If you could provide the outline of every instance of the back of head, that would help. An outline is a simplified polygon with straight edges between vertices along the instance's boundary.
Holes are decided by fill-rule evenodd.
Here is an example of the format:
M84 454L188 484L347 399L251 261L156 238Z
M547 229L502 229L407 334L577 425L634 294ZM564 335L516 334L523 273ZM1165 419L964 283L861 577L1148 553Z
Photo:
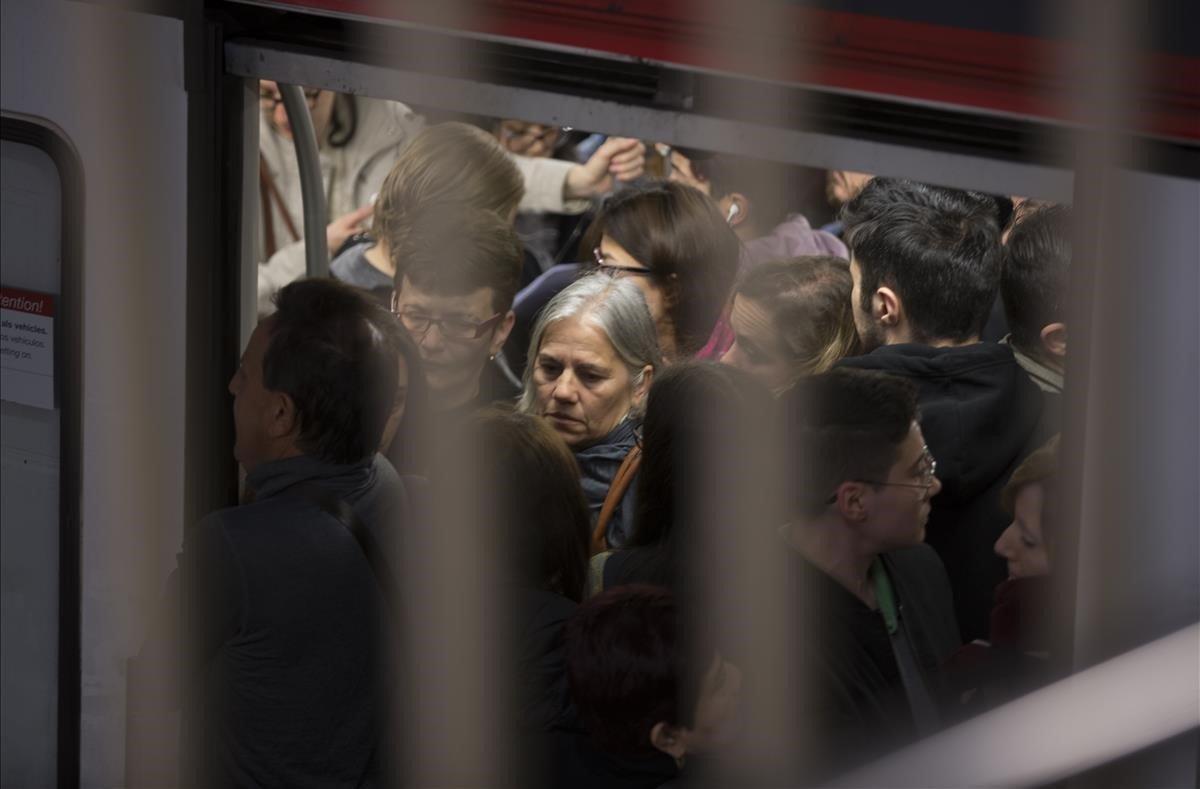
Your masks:
M740 249L739 241L710 198L690 186L668 181L658 181L642 187L625 189L610 197L585 235L583 245L589 260L591 251L606 234L653 272L654 282L665 291L667 313L674 328L681 355L690 356L700 349L708 339L726 302L736 274Z
M548 328L558 321L574 318L585 318L605 335L632 377L632 386L641 384L644 368L648 365L656 372L664 367L654 324L641 292L632 281L595 273L580 278L554 296L539 315L532 331L523 382L523 393L518 405L519 410L528 413L534 408L535 397L533 377L537 355Z
M805 203L813 174L819 175L819 171L807 171L803 168L778 162L705 152L689 149L678 149L690 162L693 175L709 184L711 197L716 200L736 192L748 198L750 215L755 227L765 232L780 223Z
M859 353L859 342L851 305L852 280L845 259L825 256L807 256L794 259L768 262L749 269L736 286L735 292L765 309L794 364L797 377L827 372L839 359Z
M585 602L568 623L566 636L567 674L573 698L582 720L598 747L609 753L631 756L647 756L656 753L650 737L654 724L664 721L674 725L691 726L703 671L689 665L675 601L666 589L636 584L614 588Z
M583 600L586 584L590 517L580 484L578 465L563 439L542 419L528 415L495 409L482 412L466 425L458 442L460 449L477 457L474 463L455 463L457 471L473 467L480 475L488 503L480 525L501 535L498 542L518 585L555 592L577 602Z
M382 432L396 398L400 360L399 331L389 313L360 291L330 278L294 281L275 295L276 311L270 319L270 342L263 359L263 383L268 390L286 393L294 403L298 425L297 445L305 453L329 463L350 464L370 458L379 446Z
M918 416L916 388L909 380L879 372L836 367L828 373L805 379L786 395L784 405L788 425L789 473L797 492L792 511L802 517L815 517L827 507L830 496L841 482L884 479L897 458L898 450Z
M1071 251L1070 230L1070 209L1063 206L1047 205L1019 214L1004 247L1001 286L1005 312L1014 345L1027 352L1037 352L1041 346L1041 330L1050 323L1065 322L1065 298L1068 281Z
M746 455L761 449L755 426L769 418L776 404L768 391L750 375L730 366L711 362L687 362L671 366L656 379L651 387L643 427L643 454L639 470L634 529L625 547L665 546L676 562L683 561L679 545L670 545L679 534L676 525L695 522L699 516L692 505L700 504L701 492L735 488L737 469L751 467Z
M872 296L879 287L890 287L899 295L915 341L927 343L937 340L964 342L977 338L985 325L1000 284L1000 232L998 203L990 196L885 177L875 177L842 210L846 239L861 274L860 308L870 315Z
M389 250L396 265L395 286L399 292L405 279L424 292L441 296L467 296L482 288L492 288L493 307L497 313L505 313L510 309L519 285L523 259L522 245L512 225L493 212L456 202L438 202L414 210L409 216L412 226L402 242Z
M393 249L401 243L414 226L410 213L431 202L456 201L478 209L491 211L507 221L514 213L524 193L524 182L517 167L495 138L477 127L457 122L448 122L424 128L402 151L395 164L383 182L375 208L371 233Z

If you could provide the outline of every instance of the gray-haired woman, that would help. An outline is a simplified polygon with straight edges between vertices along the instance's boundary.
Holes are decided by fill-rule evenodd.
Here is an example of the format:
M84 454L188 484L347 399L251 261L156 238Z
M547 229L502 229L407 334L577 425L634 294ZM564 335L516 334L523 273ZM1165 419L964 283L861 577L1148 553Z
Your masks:
M620 546L631 532L633 505L633 477L636 471L641 414L655 371L663 367L655 327L641 292L632 281L594 273L580 279L556 295L543 310L533 329L519 410L543 416L574 451L580 468L585 496L598 529L593 538L593 552Z

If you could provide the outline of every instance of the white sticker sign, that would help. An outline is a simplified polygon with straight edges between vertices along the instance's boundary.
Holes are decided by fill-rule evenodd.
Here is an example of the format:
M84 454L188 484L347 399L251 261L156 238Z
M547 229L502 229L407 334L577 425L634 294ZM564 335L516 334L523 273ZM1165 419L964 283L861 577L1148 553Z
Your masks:
M54 296L6 287L0 287L0 399L46 409L54 409Z

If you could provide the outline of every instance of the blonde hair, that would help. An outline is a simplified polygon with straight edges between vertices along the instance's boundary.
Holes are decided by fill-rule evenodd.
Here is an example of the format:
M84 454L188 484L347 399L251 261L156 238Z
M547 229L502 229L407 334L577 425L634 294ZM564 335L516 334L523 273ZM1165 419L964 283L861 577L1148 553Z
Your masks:
M478 128L465 123L447 122L425 128L404 148L383 183L375 206L371 231L376 239L385 242L393 254L413 231L411 217L420 206L435 202L453 201L470 207L494 212L507 222L515 211L524 193L524 182L519 170L495 138Z

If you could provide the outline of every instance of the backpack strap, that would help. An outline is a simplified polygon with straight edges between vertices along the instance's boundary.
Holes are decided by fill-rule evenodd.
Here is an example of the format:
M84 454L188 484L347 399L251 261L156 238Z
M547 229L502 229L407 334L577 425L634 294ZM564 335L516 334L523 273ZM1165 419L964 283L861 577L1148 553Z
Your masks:
M351 533L367 561L383 595L385 607L395 620L397 615L395 608L399 603L399 584L375 536L363 522L354 510L344 499L320 485L311 482L298 485L296 489L305 499L340 523ZM401 505L405 511L409 508L406 493Z
M607 538L607 528L617 507L620 503L639 468L642 454L641 443L634 445L626 455L611 484L605 498L592 534L590 554L594 555L609 549Z

